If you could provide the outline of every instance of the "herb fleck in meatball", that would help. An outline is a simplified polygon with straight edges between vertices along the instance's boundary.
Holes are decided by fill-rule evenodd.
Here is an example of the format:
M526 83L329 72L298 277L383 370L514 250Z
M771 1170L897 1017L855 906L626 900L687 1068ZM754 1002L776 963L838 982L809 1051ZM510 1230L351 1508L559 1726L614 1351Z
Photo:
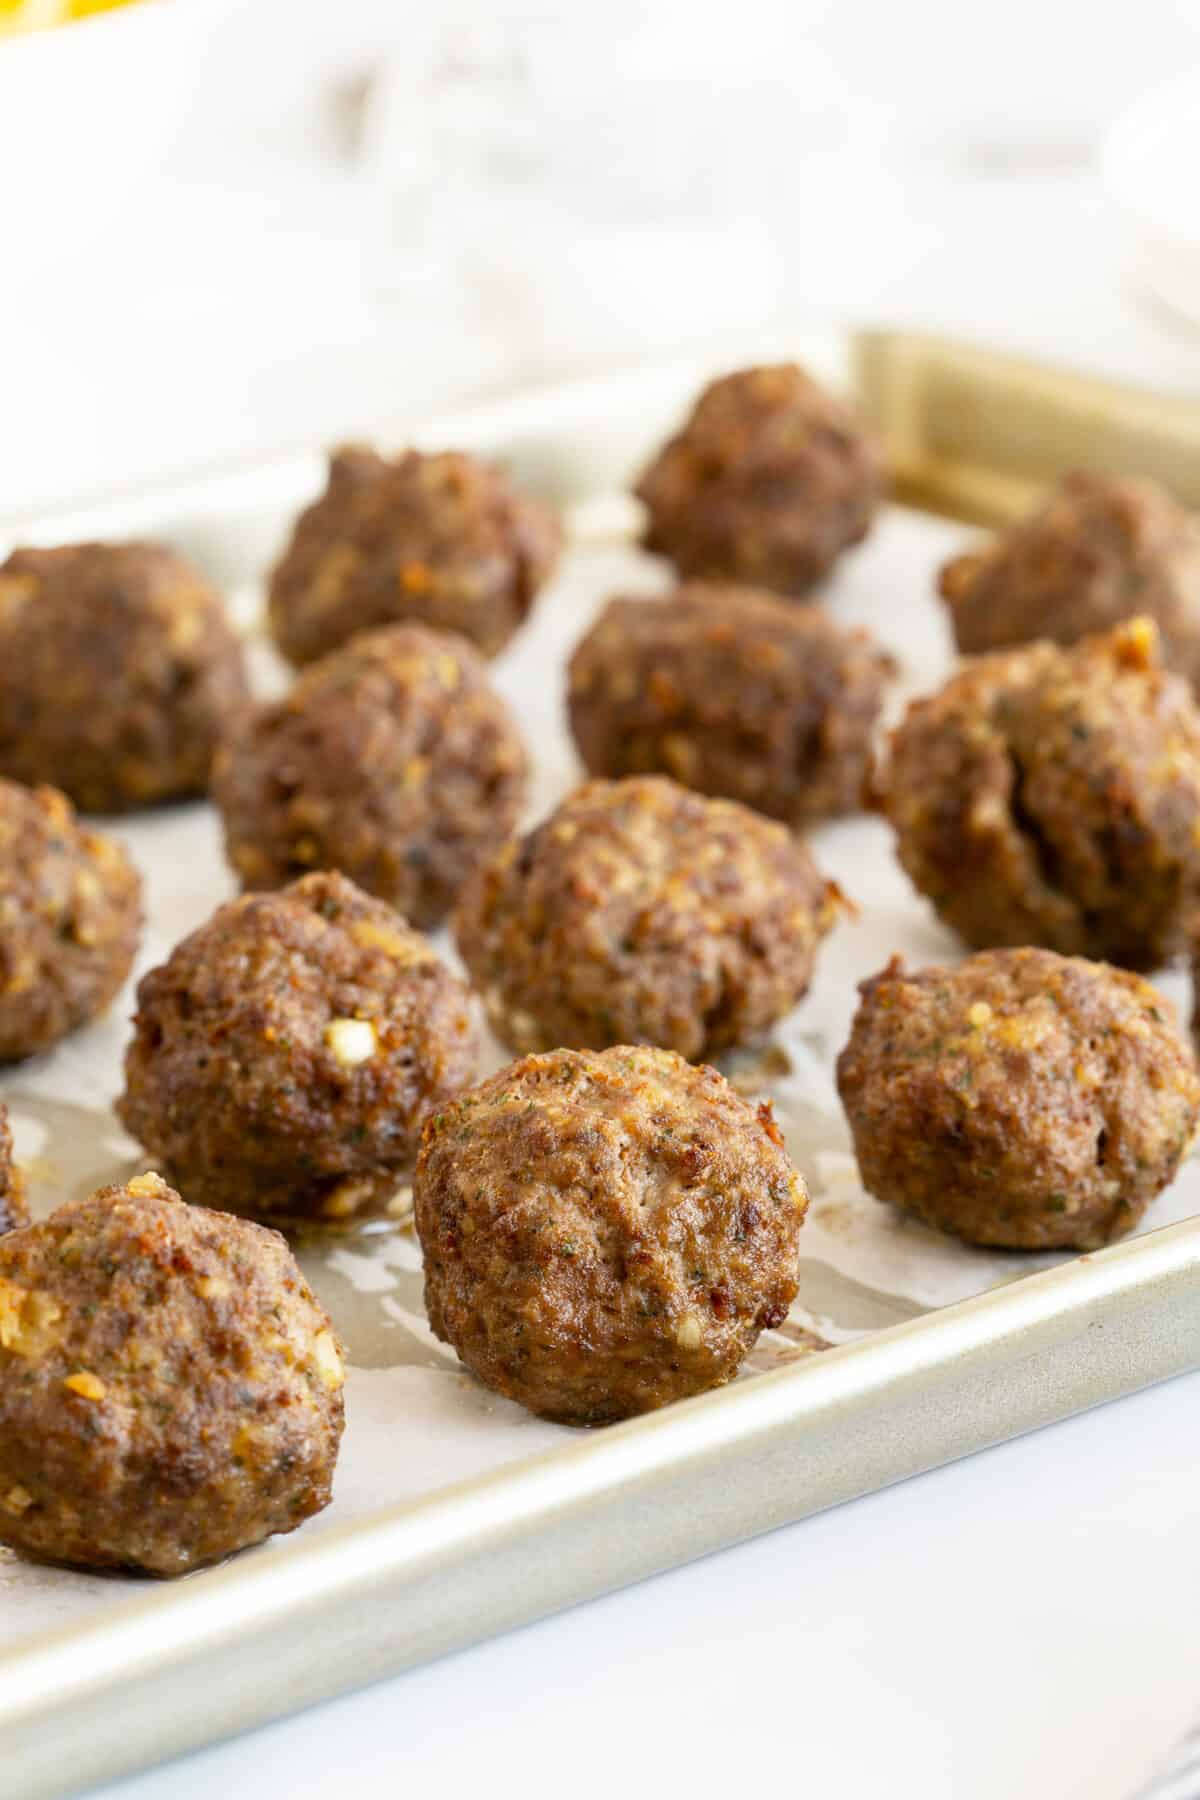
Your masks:
M487 656L500 651L525 619L537 593L552 571L562 543L558 521L544 504L518 493L499 470L468 454L408 452L390 461L365 448L348 447L333 453L326 492L302 514L270 584L269 607L272 632L282 653L297 666L321 657L361 631L407 620L463 634Z
M186 1206L157 1176L147 1175L63 1206L45 1221L0 1238L0 1542L35 1557L91 1568L125 1568L162 1576L178 1575L298 1525L328 1504L343 1420L343 1364L337 1339L281 1236L250 1223Z
M260 709L219 756L213 794L223 815L228 856L246 888L272 888L316 868L336 868L425 928L443 918L472 869L511 833L523 805L527 776L526 754L507 707L490 685L481 658L465 640L409 625L364 635L303 673L283 700Z
M1066 650L1044 643L979 659L932 697L914 703L892 740L890 766L880 782L880 799L897 832L899 860L944 920L974 947L1034 944L1141 968L1157 967L1179 947L1200 887L1200 718L1186 683L1159 668L1153 625L1144 619Z
M933 1226L975 1243L1037 1250L1099 1247L1131 1229L1172 1177L1200 1119L1200 1081L1192 1052L1178 1031L1169 1005L1146 981L1123 970L1032 948L977 953L958 967L907 972L899 959L865 983L849 1042L838 1060L838 1081L866 1188Z
M0 567L0 773L26 783L53 783L85 810L112 814L204 792L217 739L248 701L242 651L219 598L186 562L164 545L83 543L51 549L18 549Z
M570 720L583 760L593 774L615 776L661 772L701 792L733 799L795 826L859 809L869 764L872 736L893 662L863 631L840 627L819 607L794 605L754 589L688 583L664 598L613 599L573 655L569 671Z
M848 407L794 364L743 369L714 381L703 391L686 423L651 462L635 488L649 515L645 546L668 557L682 576L748 583L796 596L805 593L828 574L840 552L864 538L883 491L881 454Z
M421 1121L472 1079L478 1044L469 993L423 938L386 904L371 899L338 874L306 876L279 894L245 896L224 906L142 979L118 1115L191 1201L253 1216L340 1219L385 1211L414 1160Z
M598 1055L565 1050L518 1061L429 1121L414 1186L416 1221L424 1253L427 1309L434 1329L487 1385L540 1414L574 1424L600 1424L648 1410L728 1382L763 1330L781 1324L797 1291L797 1239L808 1200L804 1184L788 1160L768 1105L751 1106L713 1068L694 1068L667 1051L622 1047Z
M23 1174L13 1161L13 1141L7 1108L0 1102L0 1235L25 1224L28 1218Z
M732 802L706 799L660 777L584 785L523 840L511 842L480 870L465 892L454 921L457 943L498 1035L518 1051L564 1046L598 1049L630 1041L661 1045L696 1060L758 1036L802 998L811 981L817 944L836 919L841 896L819 873L806 847L784 828Z
M1200 687L1200 518L1184 510L1161 488L1149 481L1075 472L1064 477L1038 511L987 546L955 557L941 570L940 582L960 649L975 653L1042 638L1068 645L1089 634L1110 629L1134 614L1153 617L1161 633L1164 662Z
M121 848L107 837L80 827L67 797L47 786L32 790L0 779L0 1062L13 1062L50 1048L68 1033L105 1011L128 976L140 937L140 878Z

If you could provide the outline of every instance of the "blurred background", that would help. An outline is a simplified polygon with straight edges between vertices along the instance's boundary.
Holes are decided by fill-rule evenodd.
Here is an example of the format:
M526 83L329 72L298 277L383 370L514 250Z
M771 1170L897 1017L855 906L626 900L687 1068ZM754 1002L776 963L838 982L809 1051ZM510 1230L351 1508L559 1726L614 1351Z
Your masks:
M796 316L923 326L1180 390L1200 390L1200 0L1144 0L1134 9L1081 0L1014 0L986 9L951 0L737 0L608 0L602 5L470 0L0 0L0 316L6 429L0 442L0 514L20 511L347 434L398 436L420 414L521 383L625 363Z

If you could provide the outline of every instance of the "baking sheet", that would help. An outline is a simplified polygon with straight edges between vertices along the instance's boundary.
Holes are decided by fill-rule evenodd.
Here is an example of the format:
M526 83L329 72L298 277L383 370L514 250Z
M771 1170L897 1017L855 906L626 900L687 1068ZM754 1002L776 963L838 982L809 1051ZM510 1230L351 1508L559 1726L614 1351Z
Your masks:
M729 1073L772 1096L792 1154L809 1181L813 1203L802 1235L800 1300L782 1329L764 1335L730 1398L789 1363L840 1360L813 1350L813 1340L841 1345L1070 1259L970 1250L878 1205L859 1186L831 1069L847 1031L858 982L898 950L915 962L956 958L962 951L906 884L880 821L856 818L812 834L819 862L856 898L862 913L825 942L811 995L776 1031L767 1054L733 1059ZM300 1256L348 1344L347 1429L332 1508L290 1541L298 1549L397 1503L411 1502L598 1436L546 1424L484 1390L431 1335L423 1317L419 1250L410 1231L371 1228L302 1241ZM563 569L527 628L493 668L535 750L536 774L529 816L538 817L580 778L562 709L562 663L600 604L614 592L654 592L667 572L632 546L637 512L619 493L588 493L594 476L614 477L661 433L697 377L677 372L609 388L600 410L578 425L579 394L511 417L507 436L487 414L423 436L505 450L525 478L570 496L571 548ZM107 1110L118 1088L130 1000L125 994L106 1019L0 1081L39 1210L144 1165ZM168 536L220 577L252 639L256 679L267 692L283 677L256 629L263 562L321 475L310 458L186 497L114 508L57 523L56 537L138 530ZM932 590L932 571L968 535L961 526L893 506L863 547L846 557L825 598L843 622L870 624L897 657L903 671L892 709L948 672L951 648ZM115 826L146 876L149 924L139 967L154 963L232 891L212 810L197 804ZM0 1588L9 1643L98 1619L148 1588L141 1580L38 1569L0 1550ZM1200 1212L1200 1177L1191 1161L1143 1222L1147 1232ZM228 1593L230 1580L277 1554L265 1546L217 1572L193 1576L172 1591ZM832 339L825 357L808 347L809 360L830 368L842 353ZM626 1441L652 1444L653 1419L641 1422ZM746 1531L779 1520L744 1507ZM1024 1422L1044 1416L1031 1395ZM911 1466L896 1446L894 1475ZM486 1067L507 1060L492 1044Z

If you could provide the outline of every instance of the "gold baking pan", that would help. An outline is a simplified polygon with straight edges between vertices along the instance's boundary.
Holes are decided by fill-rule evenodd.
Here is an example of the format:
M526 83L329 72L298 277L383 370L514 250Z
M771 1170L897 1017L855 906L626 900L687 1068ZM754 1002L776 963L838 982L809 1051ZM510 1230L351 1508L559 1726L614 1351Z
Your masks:
M951 1305L883 1290L850 1260L835 1270L802 1244L809 1303L846 1327L832 1349L809 1355L781 1336L734 1386L599 1433L565 1432L500 1412L429 1336L419 1309L419 1255L405 1235L305 1249L305 1262L350 1343L349 1433L354 1466L338 1473L360 1503L328 1523L168 1587L42 1571L28 1593L24 1566L0 1561L0 1589L40 1621L36 1630L8 1629L0 1661L0 1793L29 1800L65 1795L201 1745L1200 1366L1200 1221L1178 1216L1177 1221L1103 1252L1047 1265L1019 1257L977 1264L983 1293ZM1012 517L1068 464L1148 471L1200 506L1200 406L911 335L799 327L688 358L515 396L429 423L396 418L394 439L482 450L566 506L598 580L625 565L631 510L614 498L708 375L751 359L795 355L854 389L885 438L897 497L909 507L860 580L867 607L876 581L889 607L890 543L926 558L951 528L924 515L994 524ZM208 474L148 493L104 498L0 530L6 542L149 535L175 542L237 596L252 596L289 520L322 481L321 457L307 451L260 467ZM128 1159L107 1114L124 1028L120 1019L37 1069L6 1073L0 1093L56 1165L45 1191L98 1184ZM199 809L134 825L127 833L151 879L156 953L226 892L215 835ZM491 1466L434 1480L417 1494L398 1480L411 1424L402 1393L435 1407L443 1394L483 1432L510 1433ZM777 1099L792 1147L831 1223L848 1160L843 1131ZM538 625L528 678L552 690L577 623L568 613ZM816 1040L815 1025L798 1050L826 1069L835 1037ZM940 1254L931 1234L904 1240L915 1260ZM834 963L828 979L851 994L859 971ZM368 1402L392 1432L366 1441ZM846 833L831 840L828 855L854 853Z

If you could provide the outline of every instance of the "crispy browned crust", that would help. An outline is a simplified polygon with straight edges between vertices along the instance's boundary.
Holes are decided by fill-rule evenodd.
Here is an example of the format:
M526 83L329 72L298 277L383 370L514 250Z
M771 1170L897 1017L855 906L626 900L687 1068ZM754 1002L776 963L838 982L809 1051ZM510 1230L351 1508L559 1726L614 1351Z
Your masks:
M344 1220L386 1211L413 1162L422 1120L472 1079L479 1045L470 994L428 943L388 906L367 896L338 874L306 876L279 894L245 896L223 906L139 984L134 1037L126 1053L124 1090L117 1114L190 1201L252 1216Z
M1129 1231L1172 1177L1200 1119L1200 1080L1192 1051L1178 1030L1170 1004L1145 980L1113 967L1032 948L975 954L957 967L907 971L899 959L860 986L861 1002L838 1066L839 1089L852 1130L863 1182L871 1192L932 1225L975 1243L1029 1249L1096 1248Z
M1114 627L1134 614L1153 618L1160 631L1164 664L1187 677L1195 688L1200 682L1200 521L1151 481L1077 471L1064 476L1037 512L985 546L953 558L942 570L938 584L949 609L958 646L965 652L983 652L1041 638L1066 644Z
M0 1062L12 1062L45 1050L105 1010L127 978L138 944L141 926L140 879L124 852L112 839L81 827L66 796L46 786L33 790L0 779Z
M537 593L553 571L561 546L561 530L555 515L540 502L519 493L498 468L460 451L428 455L411 450L390 461L363 447L349 446L332 454L326 492L299 517L289 545L272 576L269 594L270 625L280 651L297 666L317 659L363 631L406 620L463 634L489 657L502 649L528 614Z
M744 369L716 380L703 390L683 428L667 442L639 479L635 491L648 510L645 546L669 557L683 577L741 582L799 596L827 575L840 552L865 536L884 489L881 453L848 407L793 363Z
M1142 968L1158 967L1179 948L1200 887L1200 719L1187 683L1159 668L1152 624L1134 620L1116 631L1064 650L1044 643L979 659L934 695L914 703L891 741L890 763L878 782L879 800L896 829L899 860L945 921L974 947L1031 944Z
M343 1421L341 1353L329 1319L310 1291L282 1237L250 1223L185 1205L154 1175L61 1206L49 1219L0 1238L0 1541L31 1556L87 1567L122 1567L163 1576L181 1574L302 1523L328 1503Z
M873 734L893 662L864 631L838 626L820 607L790 604L763 590L689 582L665 597L614 598L576 649L569 666L569 713L579 751L590 773L611 777L659 772L703 793L733 799L796 827L859 809L870 762Z
M433 1328L486 1384L539 1414L577 1424L599 1424L643 1412L731 1380L761 1331L781 1323L797 1291L797 1240L808 1198L802 1181L788 1160L769 1109L742 1100L717 1072L656 1049L619 1047L598 1055L563 1050L518 1061L434 1117L426 1127L414 1188L416 1220L424 1252L427 1308Z
M519 1052L565 1046L596 1049L632 1041L656 1044L697 1060L758 1036L799 1001L810 985L818 943L838 915L840 895L819 873L806 846L783 827L729 801L706 799L660 777L632 777L620 782L592 781L572 794L536 830L504 847L471 881L453 918L456 941L498 1035Z
M449 909L470 872L513 830L524 800L528 764L520 736L505 704L489 683L485 665L465 639L412 626L396 626L362 636L304 672L283 700L261 708L219 756L214 773L214 797L223 817L228 857L246 888L274 888L318 868L337 868L423 928L436 924Z
M88 812L117 813L206 791L215 744L249 699L242 654L219 597L184 560L163 545L134 542L17 550L0 567L0 774L28 783L50 782Z

